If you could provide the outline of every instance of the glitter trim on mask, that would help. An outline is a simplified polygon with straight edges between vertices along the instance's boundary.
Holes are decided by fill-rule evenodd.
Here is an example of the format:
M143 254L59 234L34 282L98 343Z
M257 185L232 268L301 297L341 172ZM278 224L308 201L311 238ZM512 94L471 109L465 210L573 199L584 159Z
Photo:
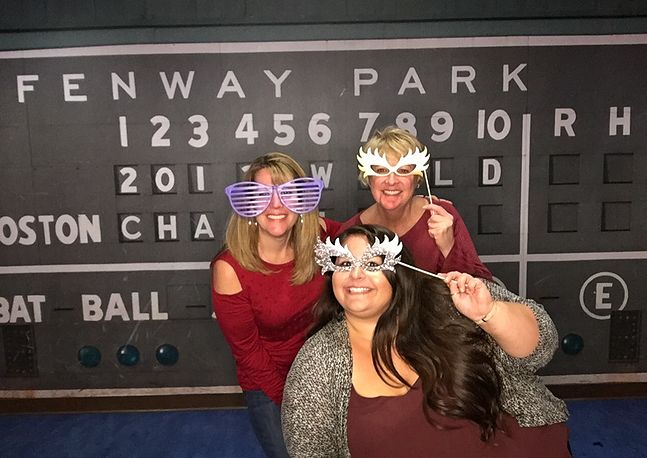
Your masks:
M357 267L369 272L382 271L384 270L395 271L395 265L400 259L399 255L402 249L402 244L396 234L391 241L386 235L383 240L376 239L374 243L366 249L359 259L355 258L346 245L342 246L337 238L334 244L327 238L325 242L318 240L315 246L315 258L318 265L322 267L322 274L329 271L338 272L350 271ZM333 258L337 258L342 257L348 261L342 265L338 265L333 262ZM370 260L376 257L383 257L381 264L376 264Z
M346 245L341 246L339 239L335 240L334 244L330 241L330 237L327 237L325 243L318 239L314 249L316 263L322 268L321 273L332 272L347 272L359 267L366 271L371 272L387 270L391 271L395 271L395 265L398 264L408 268L439 279L444 280L443 275L427 271L400 261L400 254L402 250L402 243L396 234L392 240L386 235L383 241L376 239L372 246L366 248L360 259L355 258ZM332 260L339 257L345 257L348 261L348 265L337 265ZM377 256L383 257L382 264L374 265L370 260Z

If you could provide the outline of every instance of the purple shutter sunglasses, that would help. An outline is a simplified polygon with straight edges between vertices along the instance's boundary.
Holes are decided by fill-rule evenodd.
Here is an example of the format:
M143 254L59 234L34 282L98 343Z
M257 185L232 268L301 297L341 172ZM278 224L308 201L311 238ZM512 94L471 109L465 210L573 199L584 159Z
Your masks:
M275 190L281 202L286 208L295 213L302 214L309 212L315 209L319 203L324 185L322 180L308 177L302 177L277 185L268 186L254 181L245 181L235 183L226 187L225 192L234 211L241 216L250 218L259 215L268 208Z

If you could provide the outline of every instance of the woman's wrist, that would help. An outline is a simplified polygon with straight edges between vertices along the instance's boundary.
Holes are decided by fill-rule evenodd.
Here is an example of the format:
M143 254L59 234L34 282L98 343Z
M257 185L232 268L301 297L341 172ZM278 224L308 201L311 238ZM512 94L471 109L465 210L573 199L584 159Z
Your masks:
M493 299L491 308L489 312L481 318L477 320L473 321L479 326L488 322L495 316L498 311L499 307L499 305L498 301L494 300Z

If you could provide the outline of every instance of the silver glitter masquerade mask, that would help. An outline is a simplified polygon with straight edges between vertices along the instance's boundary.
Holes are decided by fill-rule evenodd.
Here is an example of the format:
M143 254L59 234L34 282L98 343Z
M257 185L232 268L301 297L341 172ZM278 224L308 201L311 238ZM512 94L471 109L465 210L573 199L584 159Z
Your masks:
M396 234L391 241L386 235L383 241L376 239L373 245L367 247L362 255L359 259L355 258L345 244L342 248L338 238L333 245L328 237L325 242L317 241L315 248L315 256L317 264L322 267L322 274L329 271L337 272L350 271L357 267L369 272L385 270L395 271L395 264L399 261L400 257L398 256L402 249L402 244L399 240ZM331 258L344 258L340 264L335 264ZM381 264L371 260L376 257L383 257Z
M334 245L328 236L325 242L317 240L314 251L316 263L322 268L320 273L333 272L347 272L359 267L368 272L385 271L383 270L395 271L395 265L398 264L436 278L443 279L442 275L430 272L424 270L400 261L400 254L402 250L402 243L396 234L392 240L386 234L383 240L376 239L372 245L367 247L362 255L359 259L355 258L346 245L341 246L339 239L335 240ZM341 264L335 264L332 260L340 257L344 258ZM383 261L379 264L371 260L376 257L382 257Z

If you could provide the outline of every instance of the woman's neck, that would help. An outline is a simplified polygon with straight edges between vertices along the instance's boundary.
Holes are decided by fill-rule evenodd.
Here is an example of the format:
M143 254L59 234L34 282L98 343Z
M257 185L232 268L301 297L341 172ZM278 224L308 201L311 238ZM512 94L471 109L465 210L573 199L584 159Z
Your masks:
M400 396L408 393L409 387L403 384L392 375L389 384L382 379L374 367L372 355L372 342L377 320L364 320L346 316L346 320L353 359L352 383L356 392L365 397L388 396ZM414 370L404 362L394 350L392 354L392 359L398 373L412 386L418 377Z
M425 205L425 202L421 202L415 195L408 203L398 208L391 210L387 210L376 203L368 209L365 218L361 218L362 222L372 224L378 224L386 227L400 236L404 235L414 226L421 216L424 211L421 207Z
M363 319L346 315L346 321L350 339L351 341L351 345L356 343L363 346L367 344L370 349L375 328L377 323L377 319Z
M283 264L293 260L294 258L294 250L290 242L290 233L289 233L282 237L274 237L262 234L259 234L258 251L259 255L262 260L271 264Z

